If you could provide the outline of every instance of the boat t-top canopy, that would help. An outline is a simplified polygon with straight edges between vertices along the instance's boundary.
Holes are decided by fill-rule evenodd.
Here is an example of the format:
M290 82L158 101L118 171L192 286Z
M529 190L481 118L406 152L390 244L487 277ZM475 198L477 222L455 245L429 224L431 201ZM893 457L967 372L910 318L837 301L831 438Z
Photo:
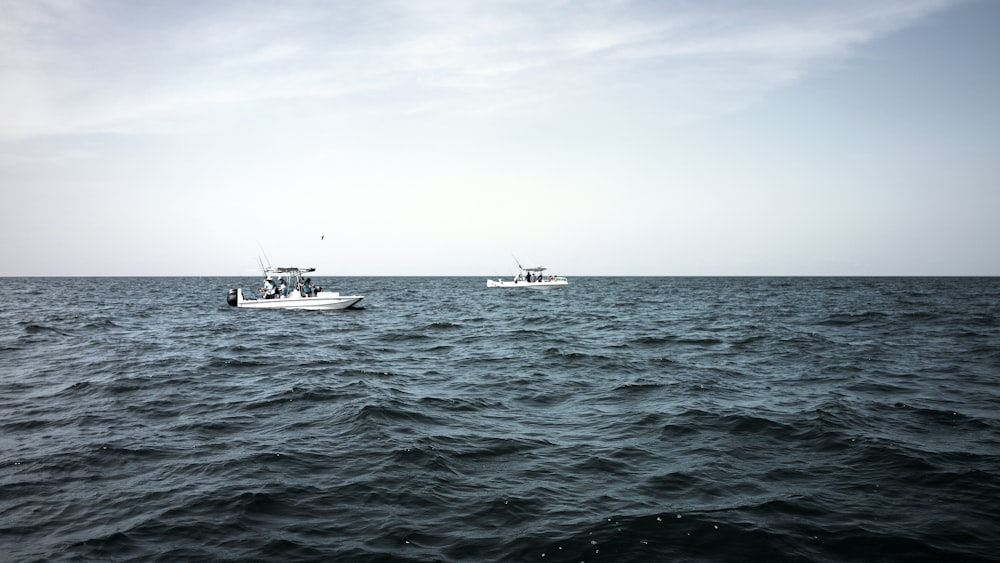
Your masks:
M539 272L546 271L544 270L548 269L540 264L538 264L532 267L523 267L514 255L515 262L520 270L524 271Z
M315 268L282 267L270 267L266 269L266 274L270 275L273 274L287 274L293 276L298 276L315 271Z

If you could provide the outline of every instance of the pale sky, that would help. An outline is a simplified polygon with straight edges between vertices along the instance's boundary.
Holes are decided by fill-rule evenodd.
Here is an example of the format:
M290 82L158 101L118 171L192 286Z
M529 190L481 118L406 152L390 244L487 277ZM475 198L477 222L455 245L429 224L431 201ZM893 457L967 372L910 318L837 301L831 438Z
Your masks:
M582 1L112 1L0 0L0 275L252 275L262 248L273 265L317 267L317 275L508 275L516 258L569 275L1000 275L1000 0Z

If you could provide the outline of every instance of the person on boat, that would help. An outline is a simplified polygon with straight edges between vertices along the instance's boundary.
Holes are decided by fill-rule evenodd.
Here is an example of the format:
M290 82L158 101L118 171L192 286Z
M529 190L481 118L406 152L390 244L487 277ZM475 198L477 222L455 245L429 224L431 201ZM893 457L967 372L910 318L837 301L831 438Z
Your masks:
M271 276L267 276L264 281L263 293L265 299L273 299L275 296L275 292L276 286L272 280Z
M313 292L311 278L306 278L301 288L300 293L302 297L311 297Z
M287 297L288 293L288 288L286 282L283 277L279 277L277 285L278 294L282 297Z

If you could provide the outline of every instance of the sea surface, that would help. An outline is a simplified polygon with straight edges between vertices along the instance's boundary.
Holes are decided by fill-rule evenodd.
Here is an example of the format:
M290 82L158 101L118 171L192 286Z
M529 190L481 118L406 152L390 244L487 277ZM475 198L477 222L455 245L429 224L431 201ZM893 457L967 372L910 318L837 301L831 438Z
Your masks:
M357 309L328 312L247 310L225 304L229 287L254 291L258 278L5 278L0 322L0 559L6 561L844 561L1000 561L1000 278L721 278L579 277L563 290L536 292L485 288L485 277L315 277L328 290L366 295Z

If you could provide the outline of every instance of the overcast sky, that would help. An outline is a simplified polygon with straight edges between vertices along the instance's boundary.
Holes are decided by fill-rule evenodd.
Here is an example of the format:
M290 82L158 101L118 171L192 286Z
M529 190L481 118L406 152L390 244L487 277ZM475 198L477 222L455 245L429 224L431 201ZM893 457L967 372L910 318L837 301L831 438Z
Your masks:
M680 1L207 1L0 1L0 275L251 275L262 248L273 265L317 266L320 275L508 275L519 261L544 264L562 275L1000 275L1000 2L990 0Z

